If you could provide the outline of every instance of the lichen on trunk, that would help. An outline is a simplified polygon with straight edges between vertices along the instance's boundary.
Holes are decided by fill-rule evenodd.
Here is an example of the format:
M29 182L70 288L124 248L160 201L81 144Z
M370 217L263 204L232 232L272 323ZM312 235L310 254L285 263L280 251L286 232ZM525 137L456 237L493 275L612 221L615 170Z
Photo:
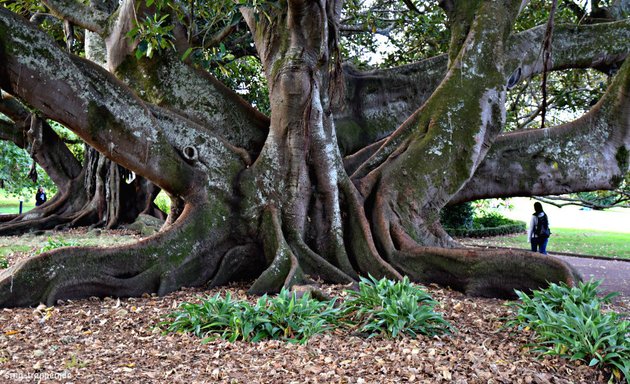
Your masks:
M549 281L575 282L579 277L565 263L526 251L489 251L461 249L439 224L439 210L455 198L472 178L505 125L505 93L513 59L512 26L522 2L486 0L446 2L449 18L462 24L455 30L446 65L437 65L446 74L432 92L417 91L418 102L409 118L385 139L372 120L369 140L360 145L338 142L336 115L341 71L338 41L341 0L286 0L273 7L242 8L268 81L271 114L268 120L245 105L235 93L218 85L215 78L195 77L189 87L170 89L159 85L174 80L177 74L196 75L186 62L173 61L173 54L138 62L128 56L128 45L109 44L118 77L61 51L46 37L25 45L28 36L42 35L0 8L0 74L0 86L67 125L106 157L156 184L172 198L171 212L162 232L133 246L103 250L75 248L43 254L0 274L0 305L27 305L89 295L135 295L147 292L167 293L182 286L223 284L236 279L255 279L250 292L260 294L303 283L351 283L363 274L397 279L405 275L418 282L445 284L473 295L511 296L513 289L535 289ZM94 168L123 180L116 165L95 160ZM183 94L179 91L206 87L212 88L196 105L194 92ZM43 80L58 91L52 96L33 92ZM626 136L617 140L617 153L627 154ZM344 164L341 147L357 153ZM41 287L25 295L35 278L42 281ZM46 68L66 67L63 77ZM57 108L50 108L61 95L67 102ZM114 33L119 37L126 35L121 21ZM213 108L234 110L213 114ZM166 71L158 66L170 63Z

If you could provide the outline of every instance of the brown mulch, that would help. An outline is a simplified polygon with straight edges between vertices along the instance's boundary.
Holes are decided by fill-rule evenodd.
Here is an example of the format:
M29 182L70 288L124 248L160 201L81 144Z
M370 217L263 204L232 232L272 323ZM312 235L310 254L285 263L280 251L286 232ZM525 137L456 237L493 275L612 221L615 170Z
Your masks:
M164 334L157 326L161 318L185 301L196 301L200 295L211 295L229 289L235 297L245 298L245 286L234 286L212 290L186 289L163 297L149 296L125 299L92 299L63 302L52 308L0 309L0 382L11 383L43 382L50 383L332 383L448 382L461 383L605 383L608 375L579 363L556 358L537 359L524 348L530 334L502 329L503 320L510 312L502 300L471 298L447 289L427 287L431 294L441 304L437 308L458 331L452 335L431 338L423 337L392 340L376 338L368 339L339 331L314 337L305 346L276 341L267 341L256 343L217 341L202 344L199 338L183 334ZM343 295L343 287L325 287L330 295Z

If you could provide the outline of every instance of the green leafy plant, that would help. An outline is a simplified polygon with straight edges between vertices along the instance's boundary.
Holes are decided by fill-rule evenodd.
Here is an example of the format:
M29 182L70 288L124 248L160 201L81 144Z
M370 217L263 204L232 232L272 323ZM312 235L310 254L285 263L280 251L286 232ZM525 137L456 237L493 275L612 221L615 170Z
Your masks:
M127 37L133 40L138 40L139 42L135 52L136 58L139 59L144 56L151 58L155 51L163 50L169 48L174 48L174 38L172 34L173 26L168 23L169 14L159 15L157 13L152 16L147 17L137 23L136 27L131 30L127 33Z
M483 237L496 236L524 232L526 228L526 223L510 219L493 210L498 207L510 208L509 202L497 199L490 200L480 200L473 203L467 203L445 208L441 214L441 221L447 231L451 236L460 237Z
M468 229L473 227L474 209L471 202L466 202L461 204L451 206L447 206L443 208L440 214L440 220L443 226L447 228Z
M200 304L186 303L181 304L178 311L167 315L167 320L162 323L167 332L190 332L208 341L219 338L233 342L239 340L255 342L266 339L277 339L293 342L304 343L315 334L324 332L334 327L339 310L334 305L335 301L321 302L313 299L308 293L299 298L288 290L284 289L275 297L263 296L254 304L244 301L234 300L229 293L224 296L217 295L203 299Z
M358 291L348 291L349 297L343 304L344 313L347 320L357 328L359 332L368 334L370 338L376 336L395 337L405 335L416 336L420 334L431 336L449 332L451 328L448 322L443 319L441 314L435 312L433 308L437 304L425 290L411 283L407 277L400 281L395 282L384 278L379 281L371 276L367 278L361 278Z
M617 293L609 294L600 299L597 295L597 287L602 283L598 281L580 282L577 287L569 287L565 284L552 284L546 289L533 291L531 295L516 290L520 301L509 304L516 308L516 314L505 325L520 329L530 329L534 331L532 350L542 354L556 355L574 360L583 360L591 366L599 366L612 371L614 377L620 379L623 374L626 382L630 382L630 322L621 318L616 312L604 312L601 307L603 303L608 303Z
M5 256L0 256L0 269L4 269L8 268L8 261Z
M262 296L253 304L246 301L234 300L229 293L224 296L219 295L203 298L200 303L182 303L176 311L167 315L160 324L166 332L180 332L191 333L208 341L220 338L233 342L239 340L255 342L266 339L277 339L292 342L304 343L315 334L322 333L340 327L347 327L358 331L371 337L377 336L394 337L405 335L416 336L420 334L432 336L449 332L452 327L433 308L436 303L429 294L418 286L411 284L407 278L396 282L385 279L379 280L370 277L361 279L358 292L348 290L349 298L336 307L336 300L318 301L312 298L308 293L299 298L284 288L276 297Z
M80 245L74 241L69 241L59 238L55 239L50 236L47 240L46 244L37 251L36 254L39 254L50 251L57 248L77 246Z

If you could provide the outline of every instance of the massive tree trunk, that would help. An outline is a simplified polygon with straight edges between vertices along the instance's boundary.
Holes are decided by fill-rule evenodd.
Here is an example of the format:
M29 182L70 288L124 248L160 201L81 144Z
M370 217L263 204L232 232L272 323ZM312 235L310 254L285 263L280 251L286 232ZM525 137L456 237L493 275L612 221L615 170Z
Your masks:
M369 99L349 80L349 92L360 99L346 106L347 115L337 103L344 94L337 36L341 0L289 0L256 15L257 9L241 9L250 28L269 84L271 115L268 120L209 75L194 69L165 52L141 61L130 58L134 45L123 37L132 24L133 1L125 1L111 18L103 12L87 12L84 6L64 8L65 2L48 1L58 14L106 38L109 72L94 64L61 51L52 41L5 9L0 9L0 87L38 109L42 114L69 127L103 155L164 189L176 202L166 227L157 235L132 246L102 250L78 248L56 250L23 262L0 275L0 305L13 306L95 295L136 295L146 292L167 293L182 286L222 284L235 279L255 279L250 292L260 293L318 280L348 284L361 275L396 278L406 275L417 282L437 282L475 295L510 296L514 289L533 289L552 281L574 282L578 277L567 265L553 258L524 251L487 251L462 249L445 233L438 220L440 208L464 195L469 182L495 176L480 165L490 152L490 165L501 161L502 143L527 146L525 142L498 137L505 123L505 99L509 75L519 66L526 77L539 70L524 54L517 61L513 50L532 48L511 34L513 23L523 2L483 0L443 2L450 19L458 21L448 54L430 74L434 82L405 91L384 90L382 99ZM612 176L627 171L629 62L622 66L608 94L592 114L606 122L610 138L601 140L588 150L607 148L600 162ZM366 140L336 131L336 121L356 129L380 112L385 116L406 112L410 116L389 121ZM615 45L607 50L606 60L616 62L628 52ZM522 173L533 184L545 170ZM607 158L616 147L617 166L612 168ZM383 102L391 95L404 101L395 106ZM628 24L619 23L609 27L627 34ZM590 51L574 61L583 64L595 55ZM593 31L585 28L578 36L594 39ZM565 177L559 184L572 183L580 174ZM528 162L526 147L515 161ZM343 159L341 148L354 156ZM139 6L135 12L151 12ZM52 92L36 92L41 86ZM54 105L62 96L66 103ZM379 87L397 86L381 82Z

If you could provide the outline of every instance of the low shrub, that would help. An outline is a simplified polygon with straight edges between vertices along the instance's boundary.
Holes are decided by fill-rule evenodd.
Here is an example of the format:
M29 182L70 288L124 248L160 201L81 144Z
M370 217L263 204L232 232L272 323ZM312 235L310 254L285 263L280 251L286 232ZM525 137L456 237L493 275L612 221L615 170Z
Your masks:
M425 290L411 283L406 276L402 281L395 282L385 279L377 280L372 276L368 278L361 278L358 291L348 291L349 298L344 301L343 305L345 316L358 331L372 337L379 335L387 337L396 337L403 334L414 336L419 334L431 336L449 332L451 325L432 309L437 304Z
M8 268L8 261L5 256L0 255L0 269L4 269Z
M440 221L444 227L453 228L471 229L473 226L474 208L471 202L465 202L465 203L444 207L440 213Z
M483 228L498 227L508 225L512 225L519 222L510 219L505 217L497 212L487 212L480 216L474 218L473 223L473 228Z
M482 237L499 236L516 233L520 233L526 231L526 222L518 221L507 218L496 212L485 212L482 216L474 217L472 226L471 228L459 227L453 228L445 227L446 231L453 237Z
M278 339L294 342L304 343L315 334L323 332L333 327L339 310L334 307L334 301L326 302L321 302L314 299L307 293L300 298L284 288L276 297L271 298L266 295L259 298L257 302L253 305L246 301L233 300L228 292L225 297L217 295L203 299L200 304L183 303L179 306L179 310L166 316L169 320L162 323L168 332L188 332L203 338L207 341L219 338L233 342L239 340L255 342L266 339Z
M618 381L624 375L626 382L630 382L630 322L622 319L616 312L604 312L601 307L603 303L608 303L615 294L611 294L599 299L597 294L598 281L580 282L577 287L569 287L565 284L552 284L546 289L533 291L531 296L520 291L516 291L520 301L509 304L516 307L516 315L507 322L507 326L534 330L532 350L542 354L556 355L574 360L583 360L591 366L599 366L605 369L610 369Z
M329 331L335 328L344 327L372 337L376 336L395 337L407 335L415 336L421 334L431 336L448 332L452 327L433 308L436 303L425 290L410 283L407 278L397 282L384 279L378 280L371 278L360 280L359 291L348 291L348 298L337 306L335 300L321 302L312 298L308 293L298 299L295 294L284 289L275 297L261 296L254 305L246 301L232 299L229 293L224 296L217 295L202 299L200 303L182 303L177 310L169 314L160 324L166 332L187 332L203 338L207 341L219 338L233 342L239 340L254 342L266 339L277 339L293 342L305 343L312 335Z

